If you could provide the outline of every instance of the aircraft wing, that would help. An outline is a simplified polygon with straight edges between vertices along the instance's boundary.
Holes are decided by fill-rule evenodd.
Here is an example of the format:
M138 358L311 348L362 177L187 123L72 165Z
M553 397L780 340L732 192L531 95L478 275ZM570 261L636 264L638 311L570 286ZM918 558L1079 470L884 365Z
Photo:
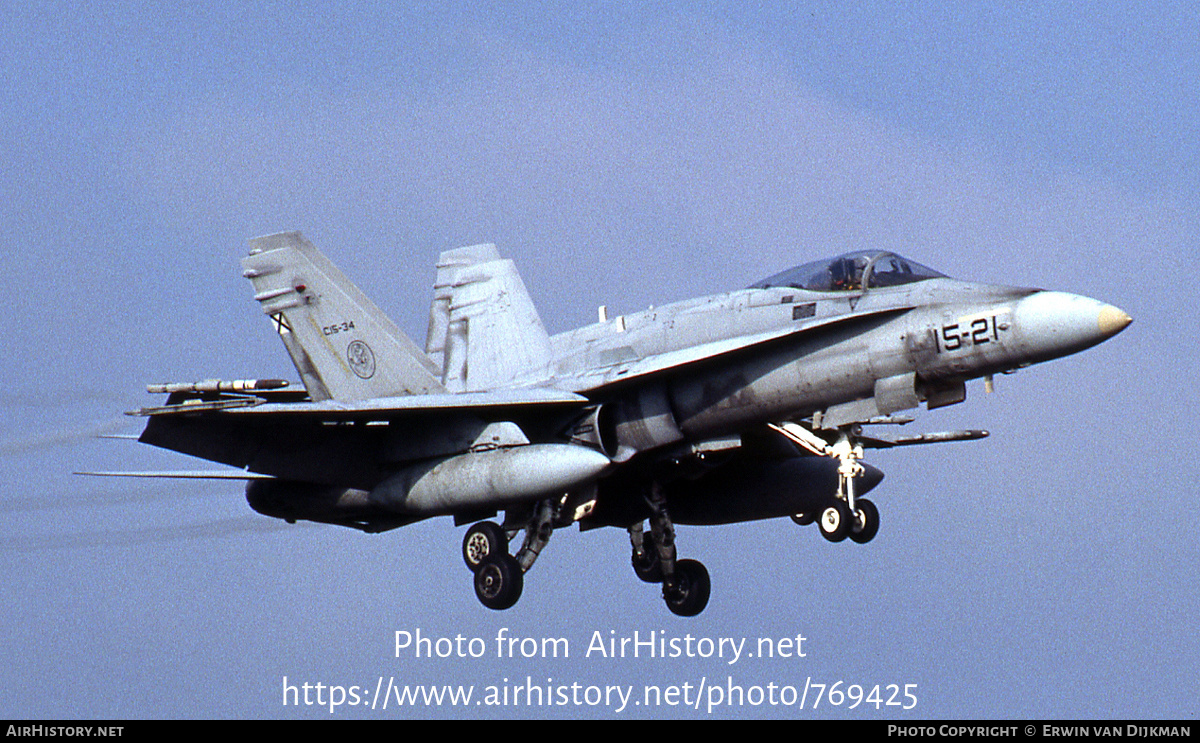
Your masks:
M466 451L483 439L506 446L530 443L522 430L558 429L568 424L590 400L580 395L543 388L474 393L413 395L360 400L295 401L269 394L173 393L165 404L132 412L149 419L139 441L251 472L267 474L288 480L371 490L406 463L454 455Z
M505 407L580 406L588 403L588 398L578 394L543 388L523 390L506 390L490 392L399 396L355 401L324 400L315 402L271 402L268 398L253 396L229 396L208 400L191 398L179 401L168 401L167 405L141 408L128 414L147 417L185 415L221 411L227 415L254 418L320 418L324 420L358 420L374 418L385 419L422 411L437 412L462 412L492 410Z

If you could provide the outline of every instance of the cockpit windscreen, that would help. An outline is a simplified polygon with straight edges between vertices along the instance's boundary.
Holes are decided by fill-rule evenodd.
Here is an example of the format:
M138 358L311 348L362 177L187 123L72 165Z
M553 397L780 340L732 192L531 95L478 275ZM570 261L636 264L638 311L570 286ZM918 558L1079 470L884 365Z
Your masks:
M934 278L945 278L945 275L896 254L887 252L861 251L841 255L834 258L803 264L770 277L748 288L788 287L813 291L849 291L901 285Z

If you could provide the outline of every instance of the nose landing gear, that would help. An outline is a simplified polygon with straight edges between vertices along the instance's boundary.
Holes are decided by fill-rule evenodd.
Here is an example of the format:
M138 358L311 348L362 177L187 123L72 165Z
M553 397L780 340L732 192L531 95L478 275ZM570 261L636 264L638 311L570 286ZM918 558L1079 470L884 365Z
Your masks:
M821 437L796 423L786 422L782 424L769 424L771 428L814 455L838 459L838 489L833 501L818 512L794 514L791 519L800 525L807 525L815 520L823 537L831 542L840 542L848 538L857 543L867 543L876 536L879 526L879 512L872 502L864 498L856 498L856 481L866 471L861 463L864 448L848 428L839 429L837 442L830 444Z

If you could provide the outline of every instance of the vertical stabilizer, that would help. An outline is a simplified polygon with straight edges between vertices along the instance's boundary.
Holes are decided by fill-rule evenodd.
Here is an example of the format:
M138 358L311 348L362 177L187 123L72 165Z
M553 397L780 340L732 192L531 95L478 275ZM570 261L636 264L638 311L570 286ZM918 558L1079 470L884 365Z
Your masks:
M443 252L438 263L426 347L429 357L442 364L442 383L451 391L479 390L535 385L550 378L553 357L547 332L512 261L501 259L494 245L484 244Z
M378 397L445 392L434 364L393 322L322 254L298 232L286 232L252 239L250 255L242 261L245 276L252 281L256 300L273 322L312 399L358 400Z

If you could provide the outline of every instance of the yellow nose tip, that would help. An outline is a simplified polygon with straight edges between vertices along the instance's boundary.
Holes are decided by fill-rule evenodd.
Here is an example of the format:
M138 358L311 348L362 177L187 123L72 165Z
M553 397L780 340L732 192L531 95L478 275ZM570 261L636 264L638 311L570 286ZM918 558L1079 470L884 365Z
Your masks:
M1121 331L1132 322L1132 317L1122 310L1114 306L1108 305L1102 308L1099 313L1098 322L1100 331L1106 336L1111 336L1116 334Z

